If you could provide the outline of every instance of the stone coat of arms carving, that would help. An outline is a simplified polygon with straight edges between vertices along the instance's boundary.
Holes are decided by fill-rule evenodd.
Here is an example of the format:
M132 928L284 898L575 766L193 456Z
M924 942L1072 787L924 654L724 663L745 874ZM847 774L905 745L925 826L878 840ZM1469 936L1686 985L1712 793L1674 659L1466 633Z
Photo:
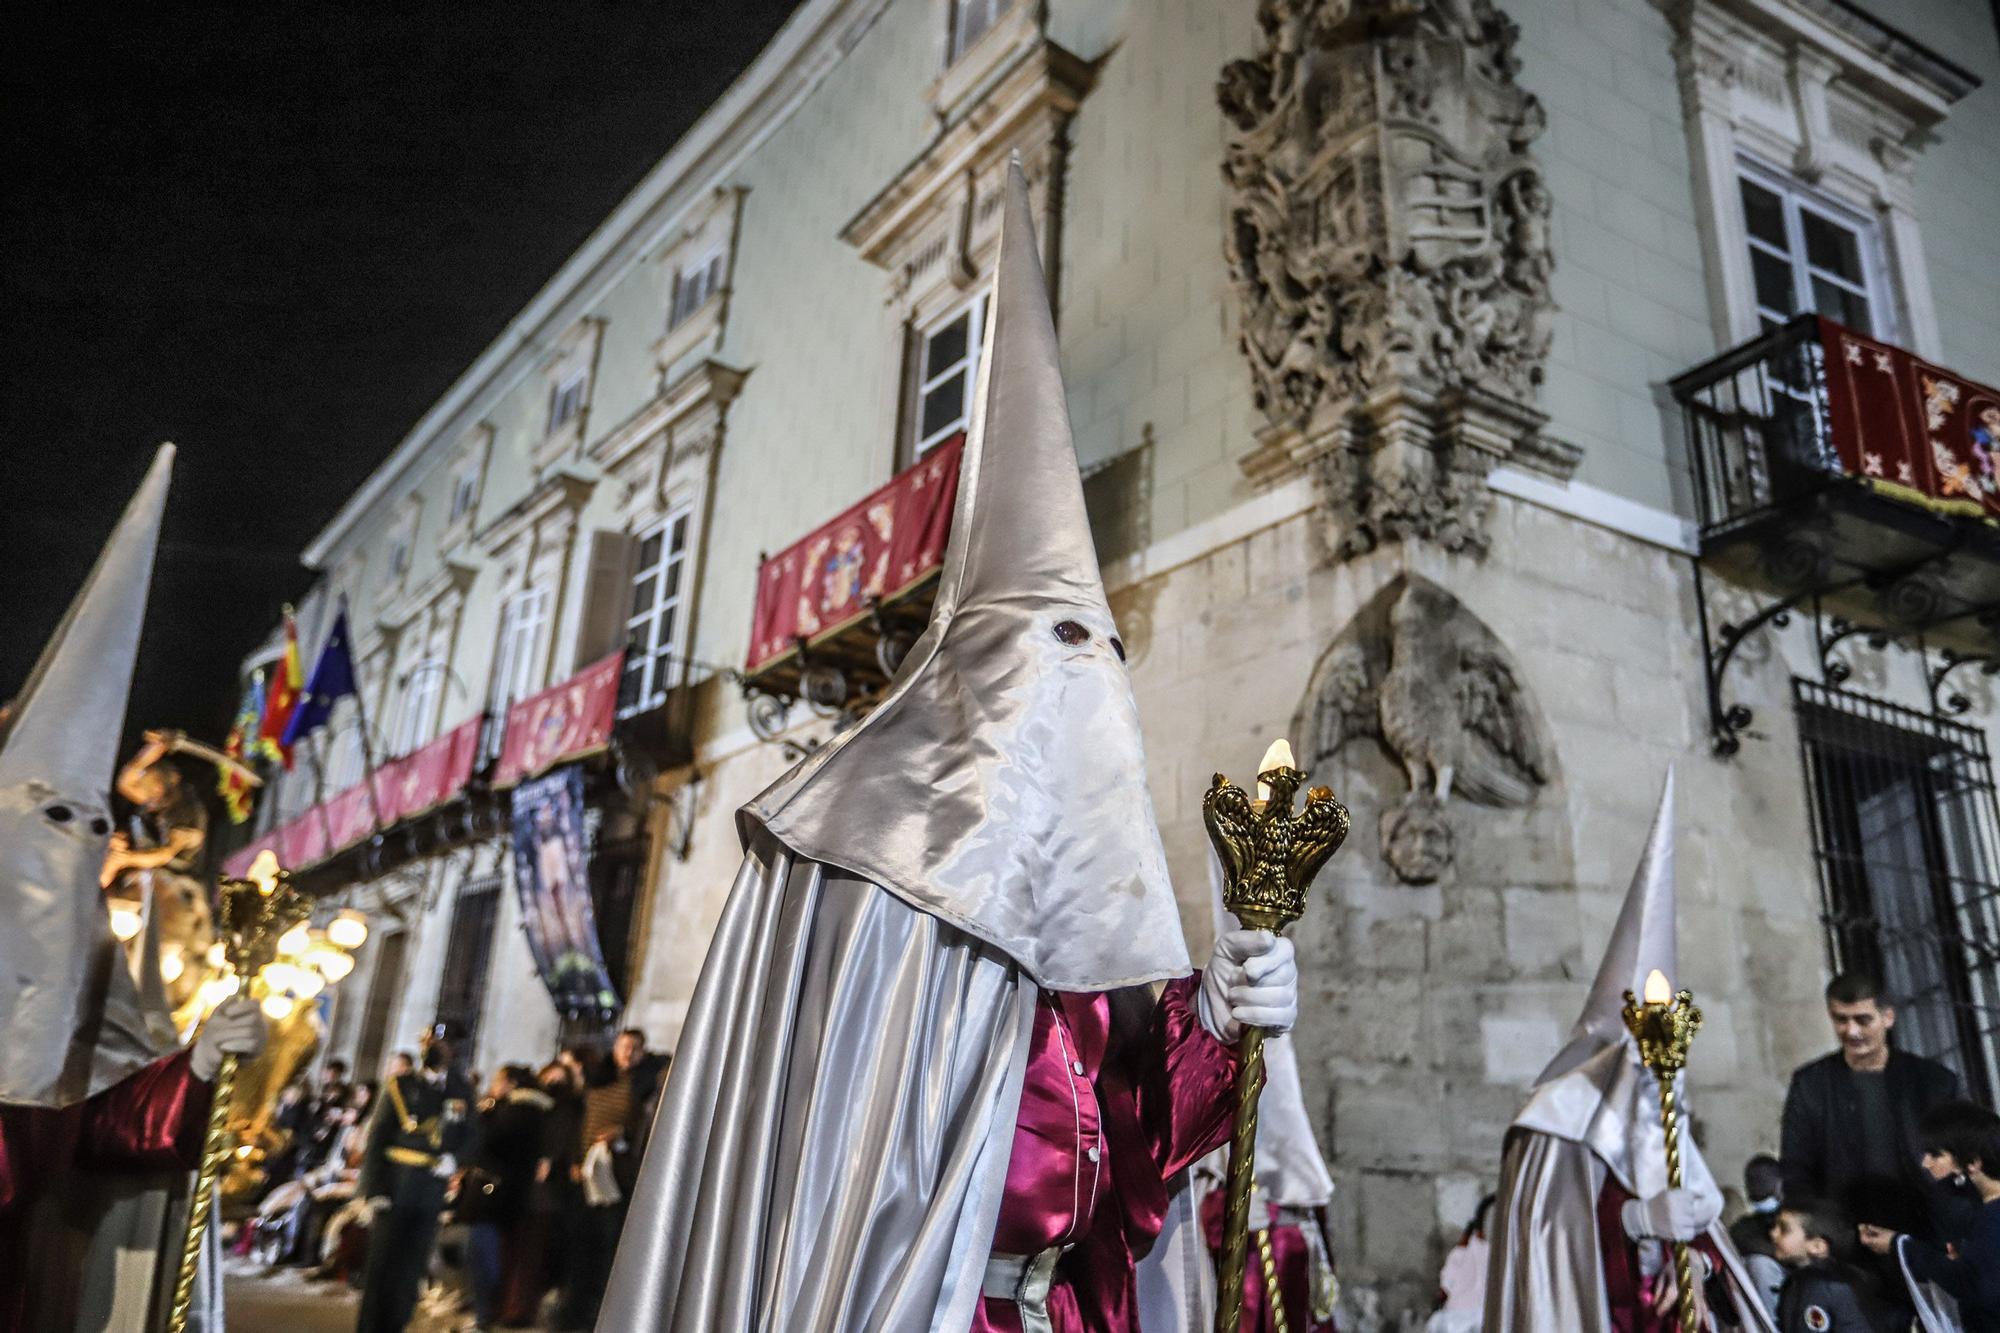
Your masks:
M1516 84L1515 25L1489 0L1261 0L1262 53L1224 67L1217 95L1232 127L1222 170L1231 190L1226 252L1241 306L1241 345L1266 425L1247 467L1257 476L1310 467L1322 485L1339 554L1350 555L1411 535L1473 553L1484 549L1485 472L1513 456L1538 466L1563 453L1538 439L1544 418L1533 405L1550 341L1550 196L1528 148L1545 127L1541 105Z

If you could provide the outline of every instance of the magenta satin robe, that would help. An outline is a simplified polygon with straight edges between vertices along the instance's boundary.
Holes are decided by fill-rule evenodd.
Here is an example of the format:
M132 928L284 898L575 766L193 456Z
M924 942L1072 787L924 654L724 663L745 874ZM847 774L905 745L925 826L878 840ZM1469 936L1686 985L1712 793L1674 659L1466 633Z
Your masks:
M43 1261L29 1229L36 1201L59 1187L71 1169L141 1172L196 1168L210 1104L210 1085L191 1075L188 1052L182 1051L153 1063L87 1101L59 1110L0 1105L0 1333L11 1333L25 1324L28 1274Z
M1229 1138L1237 1057L1201 1027L1194 1008L1198 976L1169 982L1156 1005L1147 1030L1120 1052L1110 1052L1110 1000L1104 995L1041 992L1003 1200L993 1242L995 1252L1027 1255L1058 1245L1074 1245L1059 1265L1047 1306L1056 1333L1138 1333L1135 1264L1159 1235L1168 1214L1167 1180ZM1010 1301L983 1297L970 1333L1020 1333L1019 1309Z
M1281 1222L1269 1228L1272 1256L1289 1328L1300 1333L1336 1333L1333 1320L1320 1321L1312 1318L1312 1251L1299 1225ZM1260 1250L1252 1234L1243 1280L1245 1297L1241 1329L1246 1333L1275 1333L1277 1324L1266 1297ZM1226 1191L1220 1188L1210 1191L1202 1203L1201 1218L1205 1240L1212 1255L1219 1261L1223 1234Z

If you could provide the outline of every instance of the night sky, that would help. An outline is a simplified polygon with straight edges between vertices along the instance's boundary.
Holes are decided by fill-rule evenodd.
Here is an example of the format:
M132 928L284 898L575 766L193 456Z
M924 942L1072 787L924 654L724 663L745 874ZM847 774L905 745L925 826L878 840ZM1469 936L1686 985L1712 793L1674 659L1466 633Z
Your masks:
M181 446L127 730L172 725L219 743L234 709L234 666L310 581L297 553L423 413L773 35L797 0L598 0L396 6L317 1L285 5L49 6L15 16L4 54L5 185L0 187L0 304L8 337L0 426L0 698L20 684L162 439Z

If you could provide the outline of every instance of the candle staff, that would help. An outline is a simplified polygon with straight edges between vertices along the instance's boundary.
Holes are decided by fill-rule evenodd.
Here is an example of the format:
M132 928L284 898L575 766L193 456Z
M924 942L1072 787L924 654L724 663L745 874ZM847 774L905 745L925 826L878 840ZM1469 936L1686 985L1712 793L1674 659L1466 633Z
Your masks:
M1312 788L1296 812L1292 801L1308 775L1295 767L1290 745L1282 739L1273 744L1259 765L1256 800L1218 773L1203 800L1204 823L1223 868L1223 904L1246 930L1281 934L1303 914L1307 890L1321 868L1346 839L1350 815L1325 786ZM1251 1197L1254 1188L1258 1103L1264 1084L1263 1029L1251 1025L1239 1037L1237 1074L1218 1278L1216 1333L1238 1333L1242 1319Z
M1539 1333L1556 1328L1584 1333L1673 1333L1697 1307L1698 1292L1724 1308L1740 1330L1775 1333L1773 1321L1719 1219L1722 1196L1697 1144L1683 1130L1685 1078L1670 1079L1679 1154L1670 1163L1668 1124L1661 1114L1662 1086L1624 1017L1628 997L1657 972L1653 996L1677 970L1672 775L1669 771L1650 833L1584 1006L1569 1040L1544 1069L1505 1138L1500 1183L1488 1230L1491 1252L1484 1328L1490 1333ZM1692 1016L1669 1002L1665 1021L1687 1025ZM1675 1246L1686 1246L1689 1268L1677 1272Z

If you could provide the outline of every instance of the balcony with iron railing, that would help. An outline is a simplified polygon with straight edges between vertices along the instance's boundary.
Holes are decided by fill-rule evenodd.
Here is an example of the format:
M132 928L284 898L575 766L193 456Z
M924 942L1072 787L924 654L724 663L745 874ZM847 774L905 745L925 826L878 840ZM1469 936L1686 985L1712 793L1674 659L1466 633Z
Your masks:
M1685 416L1703 561L1784 592L1806 587L1868 598L1882 617L1905 629L1940 629L2000 611L2000 393L1818 316L1803 315L1685 373L1670 384Z
M1743 641L1767 627L1782 628L1797 611L1814 627L1818 654L1832 682L1846 678L1835 650L1845 642L1904 643L1925 658L1934 709L1955 713L1946 679L1963 664L2000 667L2000 391L1925 361L1903 349L1807 313L1682 374L1669 383L1684 419L1698 530L1696 585L1717 751L1732 754L1750 709L1726 697L1722 679ZM1713 577L1751 594L1754 610L1731 617L1718 612Z
M927 451L909 468L782 550L760 558L749 654L737 678L745 694L752 731L765 740L777 740L794 721L793 706L802 703L815 715L849 724L873 705L928 622L949 535L964 437L959 433Z

